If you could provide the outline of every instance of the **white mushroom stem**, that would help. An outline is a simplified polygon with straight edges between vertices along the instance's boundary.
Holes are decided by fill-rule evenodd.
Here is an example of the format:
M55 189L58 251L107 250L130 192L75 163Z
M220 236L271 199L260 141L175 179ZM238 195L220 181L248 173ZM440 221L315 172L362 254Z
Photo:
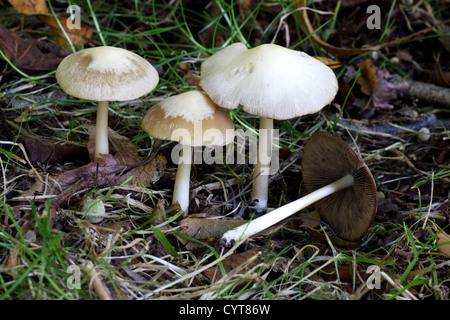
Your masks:
M354 179L352 175L348 174L342 178L334 182L316 190L313 192L297 200L287 204L249 222L234 229L227 231L222 237L221 242L228 246L239 240L244 240L274 225L319 200L333 193L351 186L354 184Z
M188 212L189 202L190 173L191 172L193 148L189 145L183 145L179 157L174 189L172 201L172 204L179 203L180 207L184 212L184 216L187 216Z
M108 101L98 101L97 114L96 125L95 148L95 157L100 157L100 154L109 154L108 128Z
M261 117L259 127L259 133L257 157L253 175L252 200L256 209L266 209L268 202L268 183L270 170L272 151L273 129L273 119Z

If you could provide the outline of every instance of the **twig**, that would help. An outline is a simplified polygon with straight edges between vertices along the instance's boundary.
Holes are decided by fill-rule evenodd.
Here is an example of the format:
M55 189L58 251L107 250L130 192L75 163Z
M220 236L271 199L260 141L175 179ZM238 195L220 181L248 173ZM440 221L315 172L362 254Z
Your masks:
M401 93L405 96L412 98L416 98L428 103L441 105L448 108L450 107L450 88L442 87L432 84L416 81L410 80L404 81L407 85L400 89Z
M99 274L91 261L87 261L85 265L81 266L83 270L88 276L91 281L94 290L97 294L101 300L112 300L111 296L107 290L104 286Z

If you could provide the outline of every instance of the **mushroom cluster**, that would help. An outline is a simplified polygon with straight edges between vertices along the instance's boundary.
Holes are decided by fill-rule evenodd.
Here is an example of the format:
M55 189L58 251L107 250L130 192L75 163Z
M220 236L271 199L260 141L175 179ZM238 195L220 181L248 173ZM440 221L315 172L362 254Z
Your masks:
M266 210L268 205L268 182L272 152L274 120L285 120L317 112L330 103L334 98L338 89L337 79L333 71L323 63L305 53L272 44L265 44L249 49L242 43L236 43L225 48L204 61L201 66L200 90L193 90L168 97L152 106L147 112L142 122L142 128L152 139L177 141L179 148L173 148L172 159L178 165L173 192L172 204L178 204L186 216L189 209L189 193L190 177L194 147L213 146L224 146L232 142L235 136L234 125L225 109L235 109L241 106L244 111L259 118L258 156L254 169L252 200L256 210ZM324 132L316 132L305 145L303 156L303 179L309 195L287 204L224 234L221 241L227 246L241 238L245 239L283 220L309 205L317 203L322 218L342 239L357 240L367 231L376 210L376 188L370 172L364 163L343 140ZM56 78L62 89L74 97L98 101L95 147L95 158L109 153L108 140L108 101L119 101L136 99L152 91L159 81L158 73L148 61L127 50L105 46L82 50L64 58L56 72Z

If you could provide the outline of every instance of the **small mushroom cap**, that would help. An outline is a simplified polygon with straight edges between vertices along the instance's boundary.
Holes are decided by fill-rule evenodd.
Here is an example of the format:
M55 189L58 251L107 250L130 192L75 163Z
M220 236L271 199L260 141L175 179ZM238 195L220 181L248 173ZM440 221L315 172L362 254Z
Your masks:
M246 112L262 117L282 120L317 112L333 100L338 90L338 84L334 72L326 65L305 53L273 44L264 44L248 50L243 43L235 43L223 49L203 62L201 66L201 76L200 85L216 104L227 109L233 109L241 105Z
M56 70L56 78L60 86L69 95L83 99L98 101L121 101L137 99L153 90L159 82L159 76L156 70L148 61L134 53L121 48L106 46L84 49L72 54L63 59Z
M170 140L193 146L199 146L212 145L221 146L230 143L234 138L235 133L233 123L225 110L219 107L206 95L200 91L189 91L165 99L151 107L147 112L142 122L142 127L151 137L162 140Z
M355 241L361 238L367 231L376 214L377 206L377 197L376 186L371 173L365 163L353 150L348 144L341 139L326 132L319 131L313 134L305 145L302 159L303 181L308 192L312 192L341 178L347 174L351 174L354 179L354 185L334 193L316 203L320 216L333 230L339 237L346 240Z

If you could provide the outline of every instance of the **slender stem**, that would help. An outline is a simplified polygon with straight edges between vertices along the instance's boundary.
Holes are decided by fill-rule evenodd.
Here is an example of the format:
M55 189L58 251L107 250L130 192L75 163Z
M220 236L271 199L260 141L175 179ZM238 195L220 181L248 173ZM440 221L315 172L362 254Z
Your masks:
M254 202L254 206L258 209L266 209L268 201L268 184L270 169L270 164L272 153L273 127L273 119L260 117L260 123L258 144L257 161L254 168L253 177L254 179L252 193L252 201Z
M245 224L237 228L227 231L222 237L222 242L228 246L240 239L246 239L270 227L310 205L323 198L335 192L353 185L355 179L349 173L342 178L311 193L297 200L287 204Z
M172 204L179 203L180 207L184 212L184 216L187 216L188 212L189 202L190 173L192 164L192 154L193 150L191 146L187 145L183 145L180 154L176 176L173 195Z
M108 130L108 101L98 101L97 116L96 125L95 148L95 157L100 157L100 154L109 154Z

